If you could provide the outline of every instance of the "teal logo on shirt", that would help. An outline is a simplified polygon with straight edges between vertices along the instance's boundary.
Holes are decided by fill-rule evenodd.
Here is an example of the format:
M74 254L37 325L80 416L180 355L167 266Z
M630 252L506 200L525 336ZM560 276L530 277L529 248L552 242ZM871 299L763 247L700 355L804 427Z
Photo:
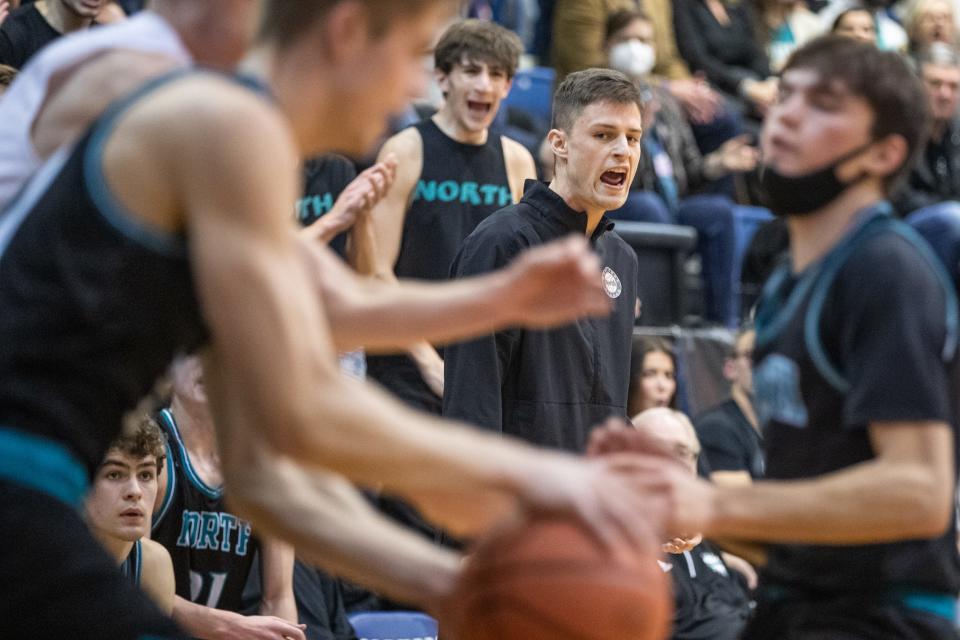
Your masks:
M775 353L768 356L754 369L753 378L755 407L759 423L764 426L774 420L796 428L806 428L808 421L808 412L803 400L800 383L800 371L798 366L793 360L780 354Z
M332 193L328 192L327 193L308 196L299 200L296 206L297 219L304 225L311 223L332 210L335 200Z
M438 202L450 203L457 202L473 205L481 205L505 207L513 202L512 194L508 186L489 184L481 184L470 181L459 182L452 180L443 181L425 180L420 179L417 185L413 201Z
M184 510L182 514L182 526L177 542L177 546L201 550L232 552L239 556L243 556L247 554L251 531L250 523L228 513Z

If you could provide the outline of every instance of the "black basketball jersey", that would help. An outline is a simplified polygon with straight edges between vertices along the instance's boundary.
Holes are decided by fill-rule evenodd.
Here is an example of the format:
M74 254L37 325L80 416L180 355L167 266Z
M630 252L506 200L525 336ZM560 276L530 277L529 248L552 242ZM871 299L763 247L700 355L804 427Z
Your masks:
M442 132L431 118L414 125L422 139L423 166L404 223L401 247L395 267L397 277L436 280L448 279L451 264L464 239L489 215L513 202L506 166L501 136L490 134L485 144L477 145L457 142Z
M129 577L136 586L140 586L142 571L142 550L141 541L137 540L132 547L130 552L127 557L120 566L121 572L125 576Z
M464 239L490 214L513 202L501 137L490 133L485 144L477 145L458 142L443 133L432 119L426 119L414 125L421 137L423 165L405 218L400 249L394 269L398 278L445 280L450 277L450 267ZM440 413L439 401L422 380L416 366L407 356L368 356L368 374L399 396L421 408Z
M177 595L200 605L231 611L240 611L242 607L242 594L258 544L252 535L250 524L229 512L224 503L222 487L211 487L204 483L193 468L172 413L166 409L160 412L158 420L168 435L167 467L168 471L166 495L159 497L162 505L154 519L151 537L169 551L173 562Z
M102 174L102 154L118 118L133 103L176 75L156 80L108 110L74 146L56 152L0 217L0 425L62 444L92 475L120 430L123 417L147 393L178 351L195 349L206 340L206 330L198 307L188 254L188 239L182 234L168 234L140 222L121 209Z
M955 290L934 255L912 230L886 215L887 207L866 211L857 228L819 261L795 276L786 265L771 275L758 309L754 377L755 402L760 423L765 425L766 477L776 480L794 480L829 474L875 458L868 428L871 422L934 420L956 425L956 382L957 310ZM806 594L873 593L912 588L951 595L960 587L955 528L953 524L939 538L866 545L772 545L761 585Z

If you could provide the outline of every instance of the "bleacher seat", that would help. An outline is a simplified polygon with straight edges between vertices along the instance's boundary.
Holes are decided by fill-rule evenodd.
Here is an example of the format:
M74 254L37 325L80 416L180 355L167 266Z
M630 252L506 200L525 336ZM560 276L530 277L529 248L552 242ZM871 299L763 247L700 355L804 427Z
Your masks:
M511 91L502 104L525 111L539 120L549 123L551 115L554 84L556 76L554 69L547 67L535 67L518 71L513 80Z
M419 612L391 611L389 612L362 612L349 615L349 620L359 640L438 640L438 623L434 618Z
M642 312L637 324L647 326L666 326L682 323L684 316L684 261L696 243L696 231L691 227L678 225L617 221L615 230L634 250L638 258L638 292L642 305Z

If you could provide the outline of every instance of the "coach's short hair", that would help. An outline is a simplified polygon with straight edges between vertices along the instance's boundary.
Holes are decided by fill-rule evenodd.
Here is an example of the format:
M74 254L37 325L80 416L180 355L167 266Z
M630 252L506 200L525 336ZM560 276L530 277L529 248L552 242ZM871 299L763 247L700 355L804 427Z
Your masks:
M609 69L594 68L572 73L566 77L557 90L553 101L553 128L569 132L576 120L587 107L593 104L603 102L618 104L635 104L642 111L642 100L638 86L623 73Z
M523 49L523 45L518 35L496 23L474 19L468 19L454 23L445 31L436 47L434 57L436 69L448 74L455 65L466 60L482 62L502 68L511 79L515 75Z
M258 30L257 41L282 45L294 42L325 16L330 9L344 0L263 0L261 19ZM454 5L452 0L352 0L366 5L374 21L372 27L375 35L382 35L393 20L399 17L411 15L417 15L431 5L444 4Z
M881 51L875 45L836 35L828 35L817 38L798 49L791 55L783 69L782 74L794 69L808 69L816 71L822 83L840 82L852 95L862 98L869 104L873 117L871 134L876 141L891 135L900 135L907 143L908 155L901 167L883 181L888 191L909 172L913 157L920 147L927 133L929 120L928 103L923 85L902 55L892 51Z

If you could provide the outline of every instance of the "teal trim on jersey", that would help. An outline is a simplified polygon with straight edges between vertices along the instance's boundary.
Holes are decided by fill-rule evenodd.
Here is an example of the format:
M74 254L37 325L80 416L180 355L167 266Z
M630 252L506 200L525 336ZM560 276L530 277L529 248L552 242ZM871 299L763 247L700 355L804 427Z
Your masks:
M192 466L187 450L179 433L178 428L171 412L167 409L163 409L160 413L161 416L166 423L177 445L179 459L189 482L202 493L211 499L218 499L222 497L223 493L223 487L211 487L203 481Z
M895 606L922 612L940 617L952 623L956 620L958 605L956 595L902 587L890 587L874 594L857 596ZM761 588L760 600L776 604L787 601L801 601L809 600L812 596L802 591L780 585L767 585ZM838 598L843 594L836 594Z
M167 480L165 489L165 493L162 499L160 508L156 513L153 519L151 530L155 531L158 526L167 514L172 503L176 488L177 478L177 474L173 472L173 458L174 454L169 437L165 445L166 449L165 465L167 472ZM161 424L165 420L161 411Z
M945 309L945 335L941 358L945 363L951 361L956 351L958 340L958 319L960 315L956 292L953 284L940 261L928 246L927 242L912 229L890 217L888 208L875 208L871 213L871 217L828 257L804 319L804 339L809 354L818 371L839 393L846 394L851 386L844 374L833 362L827 354L820 335L820 319L826 299L834 280L846 262L866 240L884 231L890 230L903 238L914 247L933 271L944 293Z
M177 257L186 256L187 252L185 240L138 219L121 205L112 192L103 174L103 151L120 117L139 100L153 91L193 71L188 69L182 69L164 75L149 82L128 97L114 104L96 124L84 153L83 164L84 181L94 204L106 221L125 237L156 253Z
M137 539L134 543L128 556L121 565L121 570L124 576L130 578L134 585L139 587L141 583L142 569L142 553L141 540Z
M957 611L957 599L953 595L911 590L893 590L892 595L894 601L908 608L941 617L953 623L956 619Z
M898 233L913 244L920 254L924 257L935 273L944 291L946 310L945 325L946 335L941 357L944 362L951 362L956 355L957 348L960 341L960 300L958 300L957 291L945 266L936 255L926 240L914 229L906 224L897 224L895 228Z
M819 326L823 307L834 280L842 268L857 249L868 239L889 228L890 216L883 210L870 210L867 219L854 231L847 236L826 258L804 319L804 340L809 356L822 377L841 394L846 394L850 388L850 383L829 358L822 343Z
M139 587L141 584L143 562L142 561L142 549L141 540L138 539L135 543L136 554L135 559L135 585Z
M86 468L73 453L61 444L52 440L10 428L0 428L0 478L23 487L43 492L79 510L89 487L89 476Z
M785 326L793 316L814 283L819 272L820 264L810 265L793 288L788 297L784 300L780 290L791 274L791 268L790 264L785 264L774 271L764 288L755 319L756 333L756 348L764 346L776 339Z

